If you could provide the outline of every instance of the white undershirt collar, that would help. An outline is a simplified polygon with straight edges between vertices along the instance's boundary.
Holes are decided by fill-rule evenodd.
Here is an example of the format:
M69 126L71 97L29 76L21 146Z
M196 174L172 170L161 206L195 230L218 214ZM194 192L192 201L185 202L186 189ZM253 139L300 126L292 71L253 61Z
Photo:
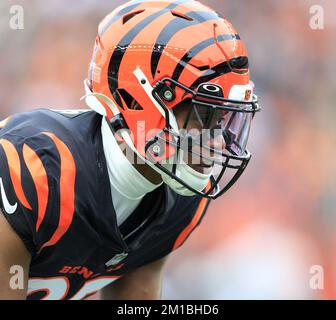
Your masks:
M158 185L156 185L147 180L144 176L139 173L126 157L120 148L109 126L105 117L103 117L101 130L102 134L103 147L111 186L112 197L113 203L117 216L118 225L120 225L135 209L145 195L160 186L162 182Z

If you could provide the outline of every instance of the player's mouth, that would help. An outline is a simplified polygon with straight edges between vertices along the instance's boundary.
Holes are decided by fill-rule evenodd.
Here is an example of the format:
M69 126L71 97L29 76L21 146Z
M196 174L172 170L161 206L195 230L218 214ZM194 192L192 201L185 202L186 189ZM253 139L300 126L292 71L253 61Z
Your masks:
M211 173L209 172L213 169L214 163L211 161L207 160L203 159L205 160L201 160L200 163L196 164L192 164L191 167L195 170L201 173L206 174Z
M199 165L200 167L205 168L212 168L214 166L214 162L213 161L205 160L201 160L201 163Z

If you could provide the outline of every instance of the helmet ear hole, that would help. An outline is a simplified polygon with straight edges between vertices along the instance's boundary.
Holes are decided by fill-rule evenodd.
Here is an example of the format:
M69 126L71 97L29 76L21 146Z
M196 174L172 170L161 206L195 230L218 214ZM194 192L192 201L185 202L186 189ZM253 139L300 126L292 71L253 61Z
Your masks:
M124 102L127 108L131 110L143 110L143 109L139 103L135 100L129 92L124 89L117 89L117 91L120 96Z

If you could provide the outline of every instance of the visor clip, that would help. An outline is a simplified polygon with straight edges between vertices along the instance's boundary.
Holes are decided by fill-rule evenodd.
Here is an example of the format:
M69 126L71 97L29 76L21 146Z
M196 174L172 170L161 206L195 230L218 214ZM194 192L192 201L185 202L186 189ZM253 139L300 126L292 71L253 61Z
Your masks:
M155 143L152 147L152 150L155 156L159 156L161 152L161 148L160 145L156 144Z
M175 90L165 83L162 83L160 87L158 89L158 94L162 99L166 101L171 102L176 98Z
M157 157L162 156L163 152L162 147L157 137L156 137L152 139L146 144L146 148L145 149L147 154L147 150L150 149L150 150L156 158Z

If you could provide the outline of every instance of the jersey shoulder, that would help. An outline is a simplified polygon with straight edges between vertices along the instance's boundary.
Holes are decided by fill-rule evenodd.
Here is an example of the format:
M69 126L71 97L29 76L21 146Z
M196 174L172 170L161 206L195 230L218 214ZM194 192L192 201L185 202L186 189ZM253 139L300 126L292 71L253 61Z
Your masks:
M83 159L83 155L91 150L84 150L83 140L88 147L91 131L99 121L91 112L67 111L63 112L44 109L18 114L3 122L4 126L0 130L0 178L1 198L0 205L7 220L26 245L33 256L44 247L54 245L63 236L70 226L73 217L75 204L75 184L78 167L89 159Z

